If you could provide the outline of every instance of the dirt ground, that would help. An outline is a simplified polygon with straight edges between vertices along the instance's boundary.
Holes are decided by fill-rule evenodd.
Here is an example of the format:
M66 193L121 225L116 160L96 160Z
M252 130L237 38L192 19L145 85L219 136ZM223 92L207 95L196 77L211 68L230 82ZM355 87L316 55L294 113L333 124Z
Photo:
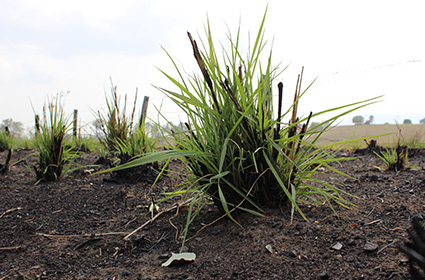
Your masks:
M412 216L425 216L425 149L409 150L409 164L418 168L397 173L380 171L373 167L381 164L375 155L367 151L349 152L339 152L344 156L362 156L354 161L344 163L338 168L356 179L343 178L331 172L321 175L342 189L358 197L350 200L357 205L351 209L336 207L339 217L327 206L301 206L309 221L296 215L291 225L289 209L266 210L264 218L243 214L236 216L242 227L227 219L222 219L198 232L201 228L221 216L213 206L206 206L197 220L193 221L185 251L196 253L196 260L190 263L169 267L161 267L172 252L178 252L181 245L180 239L188 208L183 206L164 214L125 241L123 237L152 218L148 206L151 200L160 198L162 193L174 190L178 179L164 177L147 196L153 178L147 177L143 183L119 183L109 180L110 174L96 175L89 174L100 167L89 167L99 159L96 154L84 154L81 163L86 167L57 182L34 185L34 176L25 166L32 162L30 149L15 151L12 162L23 160L12 166L6 175L0 175L0 279L228 279L409 279L407 257L397 249L408 237ZM179 201L173 200L160 205L159 212ZM0 153L0 163L4 163L7 154ZM177 168L182 164L176 160L172 167Z

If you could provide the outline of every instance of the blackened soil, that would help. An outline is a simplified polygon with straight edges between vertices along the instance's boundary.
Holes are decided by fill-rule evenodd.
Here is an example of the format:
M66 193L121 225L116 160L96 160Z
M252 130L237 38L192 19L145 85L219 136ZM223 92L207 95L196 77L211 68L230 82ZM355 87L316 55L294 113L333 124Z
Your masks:
M25 166L33 161L30 150L15 151L12 161L14 164L6 175L0 175L0 279L287 279L409 279L407 259L398 249L407 238L413 216L425 217L425 150L409 150L409 164L418 167L397 173L380 171L376 166L383 165L373 152L362 151L358 153L340 152L342 156L362 156L352 161L343 162L337 168L353 178L345 178L330 172L317 175L356 197L345 197L356 205L350 209L334 205L337 215L327 206L301 206L308 222L296 214L292 223L289 209L266 210L264 218L241 213L235 217L242 227L227 219L222 219L198 231L221 216L214 206L206 206L190 228L188 241L183 249L196 253L196 260L191 263L167 268L161 267L171 252L178 252L181 245L181 237L188 208L184 205L162 215L132 236L129 241L124 241L124 236L148 221L153 216L148 207L151 201L161 199L161 193L173 191L185 176L163 177L151 190L151 182L121 183L110 180L110 174L90 175L103 166L90 166L99 159L96 154L84 154L80 162L85 168L72 172L70 176L57 182L34 185L34 175ZM161 203L159 211L165 210L181 200L176 199ZM182 162L174 161L171 167L175 170L181 170ZM0 163L4 163L7 151L0 154Z

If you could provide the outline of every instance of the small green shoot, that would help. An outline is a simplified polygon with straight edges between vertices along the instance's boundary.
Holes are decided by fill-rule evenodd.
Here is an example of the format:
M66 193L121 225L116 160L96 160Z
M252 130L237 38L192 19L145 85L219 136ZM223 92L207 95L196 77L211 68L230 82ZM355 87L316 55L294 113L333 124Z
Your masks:
M400 145L400 141L399 140L397 144L395 147L391 148L385 148L385 151L378 152L374 152L385 164L384 170L398 172L407 168L409 168L408 163L408 148L409 147Z

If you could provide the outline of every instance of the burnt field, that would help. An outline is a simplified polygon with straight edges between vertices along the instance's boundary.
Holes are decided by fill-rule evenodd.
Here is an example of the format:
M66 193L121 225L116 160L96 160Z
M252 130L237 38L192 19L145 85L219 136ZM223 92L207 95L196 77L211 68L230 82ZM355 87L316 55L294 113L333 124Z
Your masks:
M307 222L296 213L291 225L290 208L283 204L280 209L266 210L264 218L241 213L235 216L242 227L225 218L213 223L221 215L213 205L206 206L191 226L185 250L196 254L195 262L165 268L161 266L172 252L178 252L181 245L180 237L186 221L187 205L176 199L162 203L159 210L163 214L124 241L124 237L151 219L156 213L149 212L149 203L162 197L161 193L173 191L181 178L163 177L148 194L155 176L148 176L137 183L122 183L111 180L109 174L91 175L102 166L84 168L57 182L34 185L34 175L24 166L32 161L31 150L15 150L9 173L0 176L0 279L368 279L409 279L408 259L399 249L408 238L412 217L425 217L425 149L409 149L409 165L417 167L398 172L381 171L375 167L383 164L375 154L366 150L354 152L340 151L341 156L360 156L352 161L343 162L337 168L353 178L347 178L330 172L319 175L355 197L345 197L356 205L350 209L335 207L338 217L326 205L322 207L303 205L302 210L307 217ZM93 165L98 159L97 154L84 154L78 162L85 166ZM180 169L183 163L174 159L172 169ZM0 154L0 163L5 161L6 151Z

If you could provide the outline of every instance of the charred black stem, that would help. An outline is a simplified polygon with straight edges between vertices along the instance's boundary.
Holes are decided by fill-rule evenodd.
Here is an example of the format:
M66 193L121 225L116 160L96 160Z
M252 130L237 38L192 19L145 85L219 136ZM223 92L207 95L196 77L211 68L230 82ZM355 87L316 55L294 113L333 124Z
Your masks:
M194 41L190 33L191 32L187 32L193 48L195 58L207 84L210 90L214 103L215 109L219 112L217 113L221 114L221 112L216 96L211 79L203 61L195 40Z
M278 85L278 89L279 93L278 98L278 113L277 126L275 132L275 136L274 138L275 140L278 139L280 130L281 115L282 107L283 88L283 84L281 81Z

